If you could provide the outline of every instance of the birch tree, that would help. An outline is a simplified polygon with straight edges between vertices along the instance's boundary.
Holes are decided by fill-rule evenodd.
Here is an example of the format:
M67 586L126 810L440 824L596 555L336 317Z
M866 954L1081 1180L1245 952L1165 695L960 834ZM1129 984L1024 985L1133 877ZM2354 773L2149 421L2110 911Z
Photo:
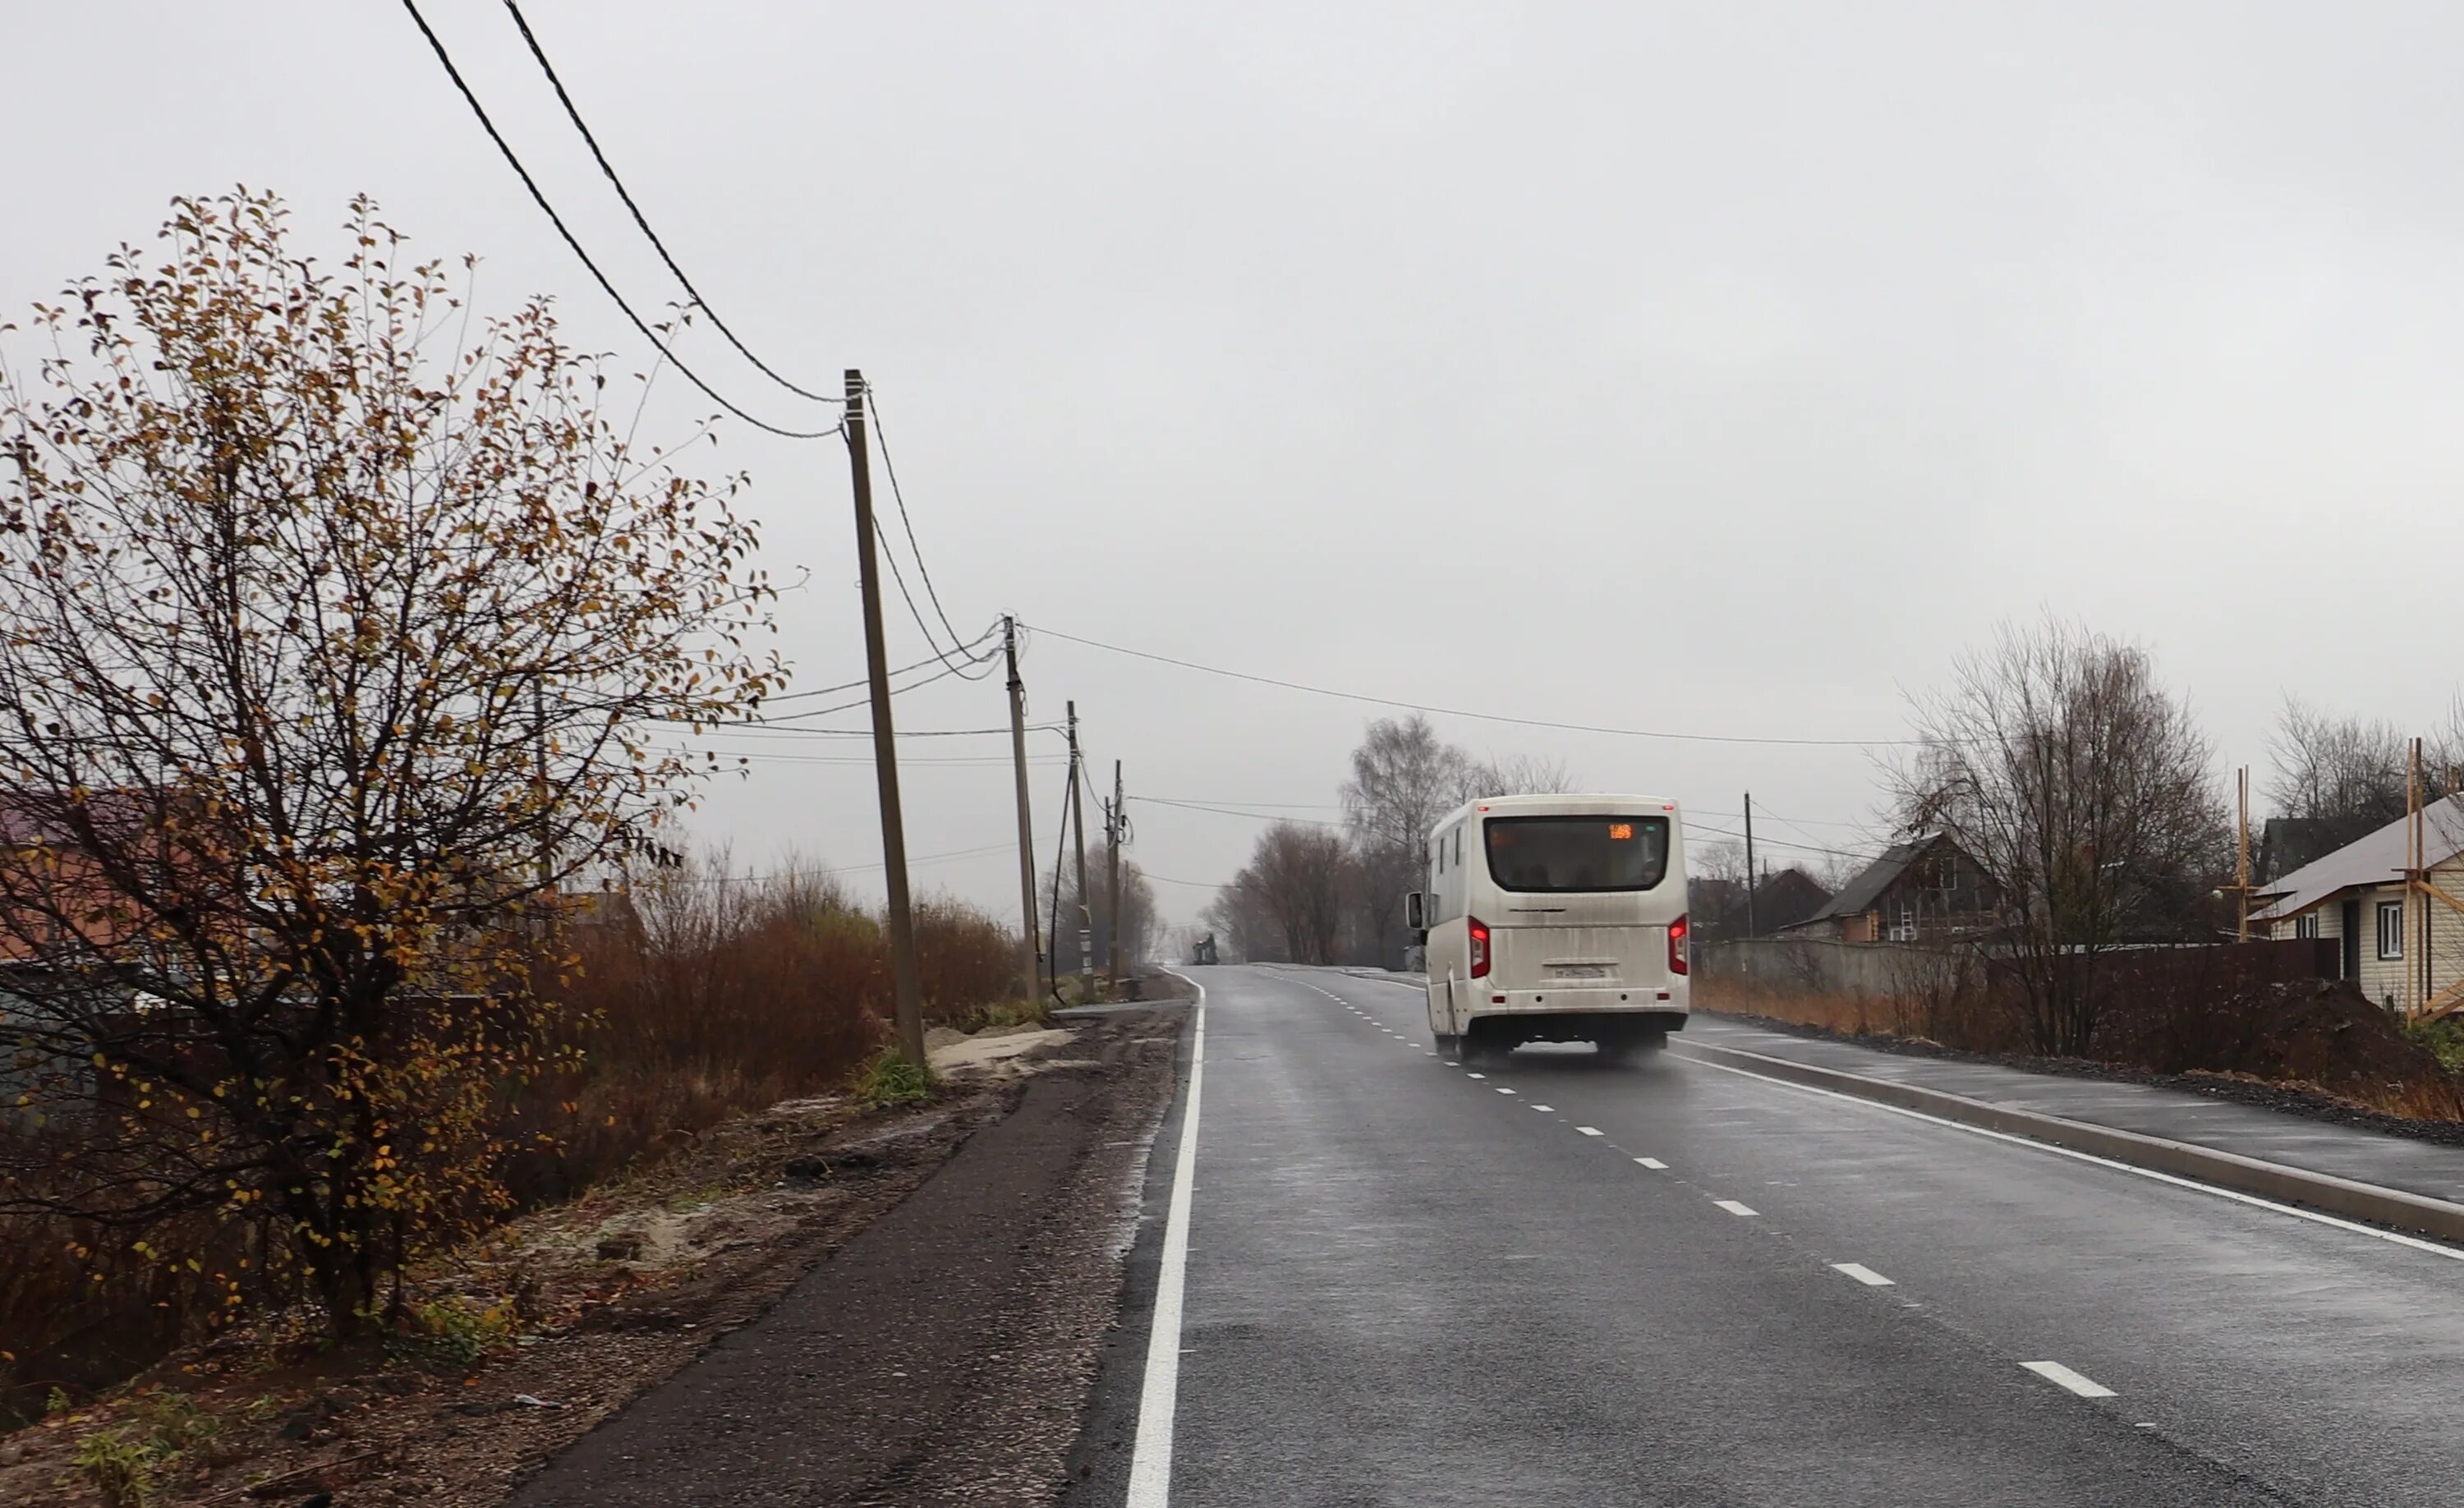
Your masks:
M127 247L10 338L36 359L0 366L0 952L12 962L0 1034L18 1054L18 1119L39 1132L9 1141L0 1205L70 1214L171 1265L195 1259L147 1235L200 1213L254 1232L249 1269L202 1272L239 1299L250 1282L297 1285L340 1330L375 1318L387 1273L502 1205L500 1100L554 1056L558 895L605 863L649 853L706 766L675 751L684 732L744 715L776 683L754 527L734 511L742 477L708 483L631 438L599 361L569 348L542 299L473 327L440 261L414 261L370 202L355 202L338 268L298 251L275 197L179 199L154 253Z

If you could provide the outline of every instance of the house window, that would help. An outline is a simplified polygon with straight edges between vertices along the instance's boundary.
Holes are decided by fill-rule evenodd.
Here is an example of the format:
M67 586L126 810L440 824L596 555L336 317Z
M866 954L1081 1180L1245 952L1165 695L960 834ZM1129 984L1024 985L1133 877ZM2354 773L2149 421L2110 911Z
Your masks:
M1918 929L1915 908L1910 903L1902 902L1895 905L1893 917L1888 935L1890 941L1897 943L1911 943L1918 940Z
M2315 910L2299 915L2295 922L2295 937L2301 939L2316 939L2319 935L2319 916Z
M2404 955L2405 906L2402 901L2380 902L2376 907L2377 929L2377 957L2383 960L2401 959Z

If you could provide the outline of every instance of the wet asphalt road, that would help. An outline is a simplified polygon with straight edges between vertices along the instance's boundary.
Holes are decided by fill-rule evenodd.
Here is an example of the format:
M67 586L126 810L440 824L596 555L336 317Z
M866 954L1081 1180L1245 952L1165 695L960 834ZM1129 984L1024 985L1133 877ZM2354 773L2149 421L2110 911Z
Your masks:
M2464 1261L2070 1158L1667 1057L1627 1071L1599 1067L1582 1050L1526 1051L1481 1078L1431 1056L1419 991L1333 971L1193 970L1209 993L1169 1501L1177 1508L1278 1504L2048 1504L2453 1503L2464 1499ZM1129 1442L1146 1349L1136 1311L1107 1366L1097 1410ZM1133 1274L1154 1264L1179 1115L1166 1131ZM1069 1499L1123 1501L1102 1475Z

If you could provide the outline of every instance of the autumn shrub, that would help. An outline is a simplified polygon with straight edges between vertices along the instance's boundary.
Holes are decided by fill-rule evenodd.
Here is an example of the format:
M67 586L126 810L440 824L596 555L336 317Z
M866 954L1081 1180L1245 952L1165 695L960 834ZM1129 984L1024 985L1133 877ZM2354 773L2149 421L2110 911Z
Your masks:
M528 1202L565 1196L737 1112L841 1086L888 1040L894 1006L885 926L839 879L797 863L766 877L733 877L723 856L650 876L575 935L580 969L567 996L578 1028L576 1071L539 1085L519 1108L528 1128L554 1143L522 1157L515 1184ZM972 1028L1017 997L1018 936L985 912L954 899L932 898L914 907L919 971L928 1020Z

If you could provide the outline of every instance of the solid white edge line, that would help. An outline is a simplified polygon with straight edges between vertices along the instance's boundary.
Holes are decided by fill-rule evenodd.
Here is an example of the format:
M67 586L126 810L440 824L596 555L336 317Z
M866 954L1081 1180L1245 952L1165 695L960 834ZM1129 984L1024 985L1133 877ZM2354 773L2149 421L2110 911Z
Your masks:
M2117 1397L2114 1390L2097 1383L2062 1364L2049 1361L2022 1363L2026 1369L2051 1381L2079 1396L2086 1398Z
M1718 1207L1735 1215L1742 1216L1754 1216L1757 1212L1738 1201L1724 1199L1713 1201Z
M1859 1263L1851 1262L1831 1263L1834 1269L1867 1286L1895 1286L1895 1281Z
M2400 1232L2388 1231L2235 1191L2013 1134L1974 1126L1832 1090L1798 1083L1680 1054L1679 1060L1868 1109L1881 1111L2079 1161L2382 1240L2463 1262L2464 1251Z
M1205 989L1195 980L1175 973L1197 989L1191 1075L1168 1212L1126 1498L1124 1508L1166 1508L1169 1497L1194 1168L1199 1133L1204 1054Z

